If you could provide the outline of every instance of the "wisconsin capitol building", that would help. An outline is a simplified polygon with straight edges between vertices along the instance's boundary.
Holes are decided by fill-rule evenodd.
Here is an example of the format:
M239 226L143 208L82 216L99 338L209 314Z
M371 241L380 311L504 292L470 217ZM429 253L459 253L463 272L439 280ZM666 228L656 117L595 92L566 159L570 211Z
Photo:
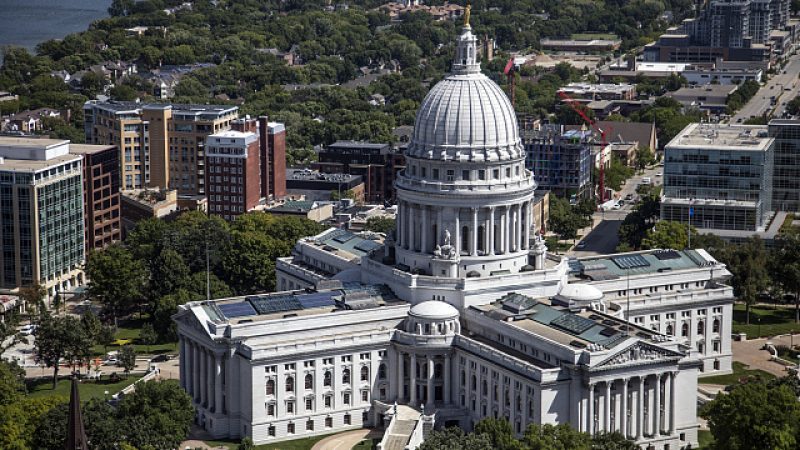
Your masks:
M181 384L194 399L198 424L217 438L239 439L246 436L260 444L370 426L386 429L380 449L416 448L431 428L458 426L467 430L484 417L506 418L518 435L530 424L566 424L585 432L619 431L647 449L697 448L697 377L731 372L732 289L723 283L731 274L704 250L657 250L575 259L549 254L530 213L536 182L526 168L515 113L503 90L481 73L476 54L476 39L467 22L458 38L452 73L433 87L420 106L406 156L407 164L396 180L398 213L395 232L385 237L333 228L298 242L291 256L276 261L278 293L186 303L174 317L179 333Z

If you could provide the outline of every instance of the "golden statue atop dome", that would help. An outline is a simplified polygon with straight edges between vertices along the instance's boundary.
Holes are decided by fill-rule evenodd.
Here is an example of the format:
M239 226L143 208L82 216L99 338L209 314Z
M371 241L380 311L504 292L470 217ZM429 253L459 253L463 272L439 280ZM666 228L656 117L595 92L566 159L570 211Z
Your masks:
M464 27L470 27L469 21L470 19L471 5L468 3L465 9L464 18Z

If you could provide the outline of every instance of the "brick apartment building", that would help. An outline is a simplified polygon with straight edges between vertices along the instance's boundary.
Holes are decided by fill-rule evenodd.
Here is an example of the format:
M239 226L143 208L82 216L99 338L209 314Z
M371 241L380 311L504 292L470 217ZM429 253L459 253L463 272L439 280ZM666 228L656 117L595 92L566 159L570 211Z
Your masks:
M393 150L391 144L349 141L338 141L322 149L318 154L318 162L311 164L313 168L324 173L343 173L362 176L365 188L365 201L370 202L382 202L394 198L393 186L397 168L404 166L404 159Z
M83 156L83 195L85 224L84 228L86 253L94 249L102 249L122 238L121 224L119 152L114 145L92 145L70 144L69 153Z
M221 216L227 220L231 220L257 206L261 197L261 183L259 141L259 135L252 131L241 131L229 130L210 135L206 140L205 148L206 156L206 182L209 213Z

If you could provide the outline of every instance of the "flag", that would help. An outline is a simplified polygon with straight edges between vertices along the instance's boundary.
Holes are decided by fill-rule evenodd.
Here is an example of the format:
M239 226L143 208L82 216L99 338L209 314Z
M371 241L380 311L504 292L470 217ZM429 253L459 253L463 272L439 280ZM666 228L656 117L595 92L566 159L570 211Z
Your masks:
M689 217L693 217L694 215L694 211L693 207L690 206L689 211Z
M503 71L504 74L507 75L514 69L514 58L512 57L508 62L505 67Z

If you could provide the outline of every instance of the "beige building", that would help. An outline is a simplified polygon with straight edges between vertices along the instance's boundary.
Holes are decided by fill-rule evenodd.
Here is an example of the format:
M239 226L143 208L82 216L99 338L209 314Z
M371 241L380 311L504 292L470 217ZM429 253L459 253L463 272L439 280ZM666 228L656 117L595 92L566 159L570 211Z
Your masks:
M122 189L165 188L176 189L179 196L187 197L205 196L205 176L204 143L207 136L230 128L232 121L238 117L238 106L167 104L147 104L89 101L84 106L85 121L84 126L87 143L116 145L120 152L120 176Z

